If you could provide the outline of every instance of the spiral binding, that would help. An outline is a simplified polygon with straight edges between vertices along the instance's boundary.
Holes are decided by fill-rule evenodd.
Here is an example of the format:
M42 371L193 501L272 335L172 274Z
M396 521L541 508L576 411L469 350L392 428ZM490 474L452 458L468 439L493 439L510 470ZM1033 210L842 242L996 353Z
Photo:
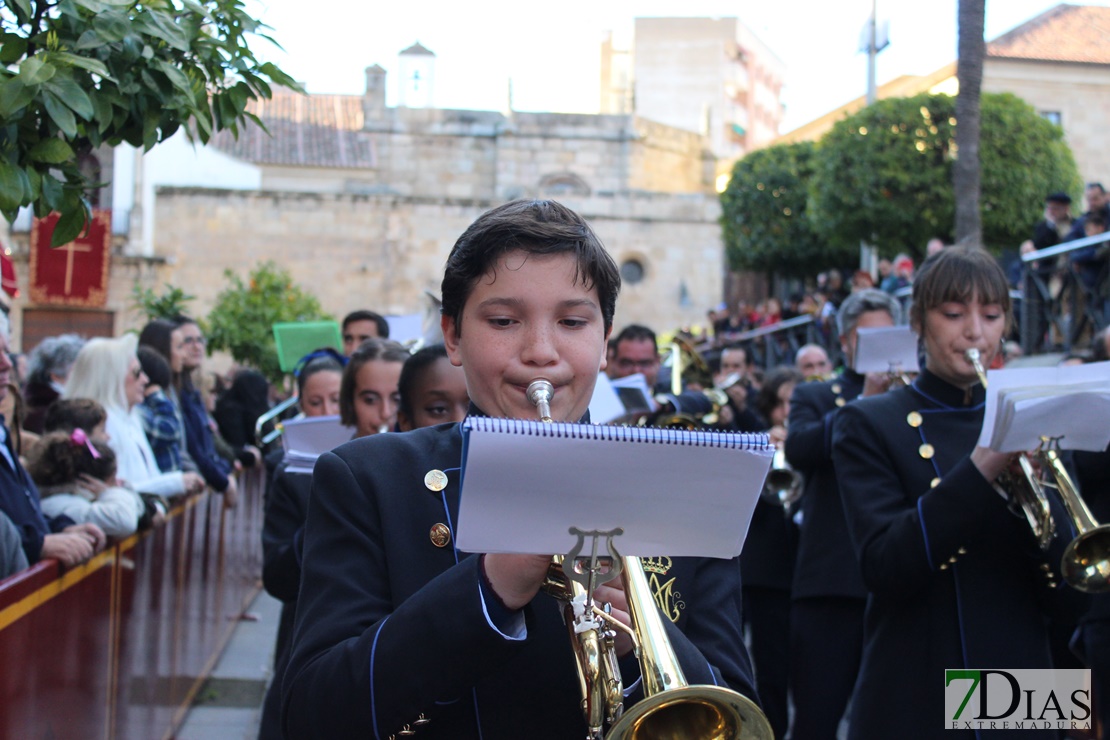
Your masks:
M463 421L463 432L506 434L552 438L593 440L609 442L627 442L741 450L771 453L774 449L765 433L695 431L649 427L595 425L560 422L548 423L530 420L482 417L472 416Z

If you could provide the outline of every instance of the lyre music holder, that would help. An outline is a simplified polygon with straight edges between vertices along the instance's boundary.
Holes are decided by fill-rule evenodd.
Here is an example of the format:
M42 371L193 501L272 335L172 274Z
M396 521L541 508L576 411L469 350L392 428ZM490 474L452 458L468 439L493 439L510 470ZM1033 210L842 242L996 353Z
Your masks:
M583 530L570 526L569 533L577 537L575 546L568 552L563 561L562 568L567 578L581 585L585 590L588 601L592 601L592 594L597 587L618 577L622 569L622 559L613 542L614 537L622 535L625 531L620 527L610 530ZM581 555L586 537L591 539L590 556ZM598 553L600 541L604 537L607 554L602 556Z

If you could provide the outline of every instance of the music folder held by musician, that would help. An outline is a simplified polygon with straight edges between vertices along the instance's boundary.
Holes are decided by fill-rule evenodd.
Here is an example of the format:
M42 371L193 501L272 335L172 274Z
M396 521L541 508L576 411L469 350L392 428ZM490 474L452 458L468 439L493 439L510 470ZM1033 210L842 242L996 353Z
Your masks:
M303 574L291 661L284 682L284 727L287 737L308 738L419 736L430 738L587 738L581 688L561 604L540 590L548 575L552 555L470 554L456 549L463 437L457 424L447 424L401 434L377 435L345 444L318 460L303 547ZM602 369L620 281L617 267L580 216L553 201L514 201L485 213L461 235L449 255L442 285L444 338L451 361L464 369L474 416L535 420L538 412L525 391L538 376L551 382L550 418L573 423L584 418L598 371ZM740 583L736 559L660 558L651 575L673 587L662 626L688 684L725 687L750 698L755 696L750 665L739 629ZM614 638L629 709L641 695L638 666L631 659L631 638ZM631 623L622 588L609 583L593 593L596 603L610 603L609 616L625 626Z

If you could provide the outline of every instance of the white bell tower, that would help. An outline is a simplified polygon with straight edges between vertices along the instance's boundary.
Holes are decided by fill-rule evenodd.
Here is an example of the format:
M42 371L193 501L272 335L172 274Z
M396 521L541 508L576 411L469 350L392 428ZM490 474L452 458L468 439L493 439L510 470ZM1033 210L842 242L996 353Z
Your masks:
M435 59L435 54L418 42L399 53L399 88L398 107L427 108L434 107L433 102Z

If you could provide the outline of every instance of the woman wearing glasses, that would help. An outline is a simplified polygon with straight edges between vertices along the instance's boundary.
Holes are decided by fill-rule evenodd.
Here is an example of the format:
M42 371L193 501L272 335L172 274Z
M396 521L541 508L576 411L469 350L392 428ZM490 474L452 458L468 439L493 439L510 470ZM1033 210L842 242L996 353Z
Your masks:
M137 338L131 333L115 339L95 338L86 343L77 356L65 387L64 398L89 398L101 404L107 412L106 430L110 438L108 443L117 456L117 477L137 492L168 496L199 492L203 487L204 481L194 473L173 472L161 473L135 407L142 402L148 379L142 371L137 355Z
M181 336L182 370L176 377L176 389L185 424L185 436L188 451L205 481L213 490L224 495L224 505L229 508L234 506L238 497L237 487L232 465L217 452L207 409L193 379L202 365L205 355L206 339L195 321L185 316L179 316L174 319Z

